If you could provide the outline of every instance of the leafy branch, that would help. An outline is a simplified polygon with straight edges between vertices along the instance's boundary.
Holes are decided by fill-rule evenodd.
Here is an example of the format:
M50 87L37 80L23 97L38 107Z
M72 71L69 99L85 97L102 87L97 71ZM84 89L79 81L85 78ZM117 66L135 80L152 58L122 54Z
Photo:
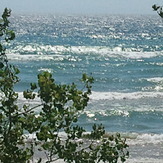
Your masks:
M1 40L0 47L0 119L0 162L5 163L26 163L34 159L33 158L35 153L41 151L46 154L45 160L39 157L37 163L45 162L49 163L62 159L68 163L74 162L75 163L97 163L101 161L111 163L115 163L119 161L124 162L128 158L129 154L127 150L128 146L125 139L121 138L119 134L114 136L105 137L105 131L103 125L93 125L91 133L87 134L85 138L85 129L77 125L79 115L85 108L88 104L94 79L84 74L83 75L81 80L84 86L80 91L74 83L65 85L57 84L54 79L51 73L45 72L38 74L38 79L37 83L30 83L30 89L23 92L23 97L27 100L23 106L24 107L18 106L19 94L14 89L14 85L19 82L18 74L20 73L19 69L13 65L9 64L5 51L4 41L7 43L15 38L15 33L8 28L10 23L8 19L11 14L11 10L5 9L0 22L0 36ZM37 97L40 101L40 104L33 106L31 102ZM31 141L28 141L27 134L32 134L37 137ZM64 136L60 135L64 132Z
M154 4L152 7L154 11L156 11L161 18L163 18L163 7L161 6L157 6L159 5Z

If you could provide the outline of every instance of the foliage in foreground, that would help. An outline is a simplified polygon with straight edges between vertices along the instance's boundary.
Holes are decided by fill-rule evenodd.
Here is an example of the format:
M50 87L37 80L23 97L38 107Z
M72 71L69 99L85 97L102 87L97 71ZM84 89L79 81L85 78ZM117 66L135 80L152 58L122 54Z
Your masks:
M59 159L63 159L67 163L75 162L76 163L93 163L102 161L105 162L116 163L119 158L124 163L129 154L127 150L128 145L126 144L126 140L121 138L119 134L112 136L104 137L105 131L103 125L94 125L92 131L87 136L89 138L84 138L85 129L77 125L78 117L87 105L89 100L89 96L91 93L91 85L93 82L93 78L83 74L82 79L81 79L84 85L84 88L81 92L73 82L71 85L65 85L57 84L50 73L44 72L38 75L38 83L30 83L30 89L24 91L23 95L26 100L22 105L18 105L19 98L19 94L14 91L14 85L19 82L18 73L19 75L19 69L14 66L9 64L8 61L3 44L4 43L14 39L15 35L13 31L9 30L9 23L8 18L11 14L11 10L5 9L0 22L0 34L1 38L0 51L0 162L5 163L14 163L39 162L37 163L45 162L47 163L54 162ZM45 161L41 157L34 160L35 154L39 151L45 154ZM30 140L28 136L30 133L37 137ZM41 102L38 104L34 104L35 98Z
M161 18L163 18L163 7L161 6L159 6L155 4L151 7L155 10L153 11L156 11Z

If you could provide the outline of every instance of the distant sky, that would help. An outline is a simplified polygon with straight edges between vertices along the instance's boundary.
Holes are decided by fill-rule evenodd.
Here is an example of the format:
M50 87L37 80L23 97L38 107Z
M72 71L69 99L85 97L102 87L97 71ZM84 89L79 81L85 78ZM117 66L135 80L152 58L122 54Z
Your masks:
M95 15L104 14L154 14L151 7L154 4L158 4L163 5L163 0L0 0L0 9L1 13L2 11L5 7L11 8L13 13L49 13L56 14L54 13L61 14L97 14Z

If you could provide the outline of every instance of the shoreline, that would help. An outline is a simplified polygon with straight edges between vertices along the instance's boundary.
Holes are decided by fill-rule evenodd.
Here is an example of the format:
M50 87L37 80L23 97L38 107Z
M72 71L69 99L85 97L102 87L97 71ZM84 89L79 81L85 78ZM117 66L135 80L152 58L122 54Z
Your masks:
M127 159L125 163L162 163L163 161L163 142L157 143L151 143L149 140L149 143L147 142L142 143L138 142L136 144L135 140L137 139L134 138L127 138L127 141L126 141L129 146L128 151L129 149L129 154L130 154L128 159ZM47 161L45 151L38 151L39 146L37 147L35 147L35 151L32 161L31 159L31 163L32 163L39 160L40 157L41 159L42 157L43 161ZM64 163L64 161L60 159L56 161L54 162L56 163ZM135 144L133 144L133 140L135 143ZM120 163L120 161L117 162ZM124 136L123 134L122 136Z

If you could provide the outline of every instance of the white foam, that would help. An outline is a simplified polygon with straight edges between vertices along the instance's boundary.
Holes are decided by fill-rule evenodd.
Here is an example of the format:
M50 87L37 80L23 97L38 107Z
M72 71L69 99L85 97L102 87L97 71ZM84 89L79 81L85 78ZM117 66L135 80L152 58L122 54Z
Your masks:
M145 79L150 82L154 82L158 83L159 82L163 82L163 78L161 77L154 77L156 78L151 78Z
M149 58L158 56L163 55L163 53L161 52L144 52L139 49L125 48L119 46L112 48L104 46L60 46L44 45L40 45L34 44L36 45L30 45L14 47L16 48L7 52L9 57L9 59L16 60L41 60L43 59L54 60L54 58L58 55L62 55L64 56L70 53L72 53L78 55L86 54L89 55L89 54L94 55L98 55L108 57L119 58L121 57L130 59L134 59ZM20 54L22 53L23 55Z
M35 61L46 60L44 61L49 60L55 60L53 55L34 55L30 54L32 55L28 55L14 54L9 54L7 55L9 60L13 60L24 61Z
M162 159L152 158L147 158L149 157L145 158L138 157L136 158L131 158L127 159L125 163L162 163L163 161Z
M155 98L160 97L158 98L163 98L163 92L135 92L129 93L113 92L92 92L92 95L89 97L93 100L119 100L134 99L149 98Z
M110 116L114 115L119 116L128 117L130 113L128 112L130 111L117 109L115 110L116 109L104 110L101 109L99 110L94 109L96 110L90 110L92 111L88 110L84 111L83 113L84 113L88 116L86 117L93 118L97 115L97 114L103 116L103 117L106 116ZM97 120L96 118L95 120Z
M130 145L136 145L140 144L138 145L153 144L162 144L163 142L163 134L151 134L145 133L143 134L133 133L134 137L133 139L131 135L131 139L129 138L127 139L127 143Z
M54 71L53 69L49 68L41 68L37 70L40 71L45 71L51 73Z

